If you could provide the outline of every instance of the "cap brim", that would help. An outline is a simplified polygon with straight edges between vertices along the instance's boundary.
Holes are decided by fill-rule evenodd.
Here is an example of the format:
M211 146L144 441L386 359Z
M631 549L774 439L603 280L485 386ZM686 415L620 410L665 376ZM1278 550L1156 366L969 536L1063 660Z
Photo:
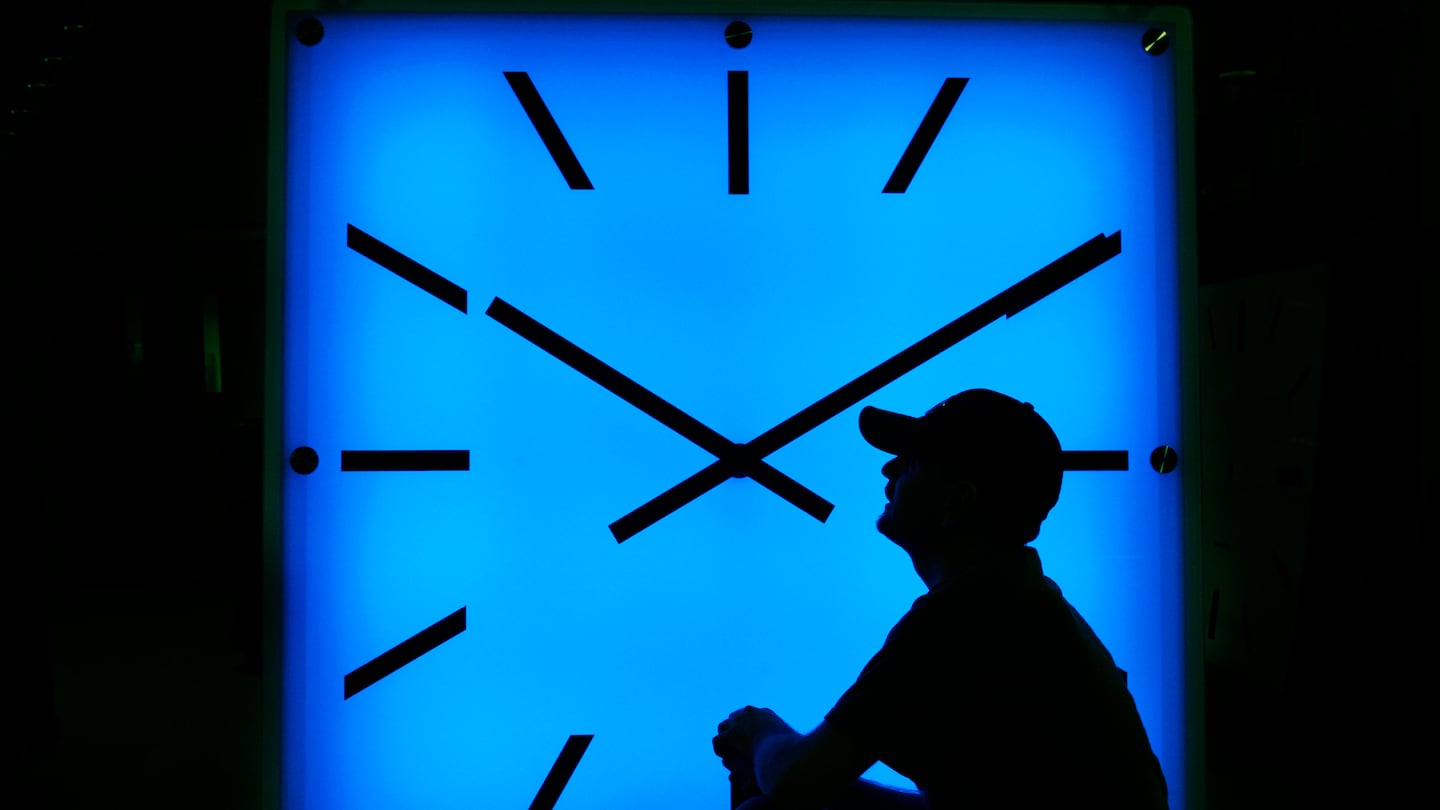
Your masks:
M904 455L913 449L918 418L866 405L861 411L859 417L859 429L866 442L880 450L896 455Z

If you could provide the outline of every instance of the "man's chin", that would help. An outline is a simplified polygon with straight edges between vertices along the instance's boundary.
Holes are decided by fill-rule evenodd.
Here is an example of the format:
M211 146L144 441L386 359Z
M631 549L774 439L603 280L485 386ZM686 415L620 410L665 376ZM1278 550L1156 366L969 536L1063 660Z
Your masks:
M876 521L876 528L879 533L895 542L899 543L905 535L904 529L896 518L891 514L887 505L886 510L882 512Z
M921 540L922 534L914 530L914 526L908 526L901 520L891 513L888 507L877 519L875 524L877 531L903 550L909 553L925 544Z

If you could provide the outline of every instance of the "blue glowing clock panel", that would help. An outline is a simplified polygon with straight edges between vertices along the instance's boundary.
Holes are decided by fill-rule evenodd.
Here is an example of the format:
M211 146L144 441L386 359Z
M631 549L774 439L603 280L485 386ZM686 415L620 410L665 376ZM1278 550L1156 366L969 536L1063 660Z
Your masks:
M1180 356L1173 62L1140 47L1146 24L890 18L751 17L741 38L728 17L332 13L286 29L283 285L283 787L285 807L526 808L546 790L567 809L728 807L727 776L709 748L716 722L745 703L770 707L801 729L815 726L924 587L901 552L875 532L886 457L860 440L855 417L864 403L914 413L963 388L989 387L1035 404L1069 449L1125 459L1125 470L1072 471L1037 543L1046 570L1095 628L1124 670L1177 802L1183 794L1181 477L1151 468L1152 449L1180 445ZM1100 244L1114 251L905 370L778 437L777 426L1066 255ZM730 448L765 436L764 464L741 468ZM910 786L880 765L871 777ZM699 475L698 491L665 501Z

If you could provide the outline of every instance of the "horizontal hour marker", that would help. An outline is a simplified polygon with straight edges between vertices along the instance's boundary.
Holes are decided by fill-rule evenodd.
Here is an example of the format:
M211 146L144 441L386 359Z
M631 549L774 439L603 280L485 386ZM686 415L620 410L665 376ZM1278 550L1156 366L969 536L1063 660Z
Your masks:
M348 700L352 696L385 678L434 649L466 629L466 607L460 609L435 623L348 674L344 678L344 698Z
M504 75L544 144L571 189L580 190L594 189L591 182L527 72L505 72Z
M884 188L882 193L902 193L906 191L962 92L968 83L968 78L946 78Z
M1128 451L1062 451L1062 469L1068 471L1125 471L1129 470Z
M358 253L462 312L467 312L467 291L461 287L351 224L347 224L347 246Z
M343 450L341 454L341 471L348 472L405 471L468 471L470 467L469 450Z

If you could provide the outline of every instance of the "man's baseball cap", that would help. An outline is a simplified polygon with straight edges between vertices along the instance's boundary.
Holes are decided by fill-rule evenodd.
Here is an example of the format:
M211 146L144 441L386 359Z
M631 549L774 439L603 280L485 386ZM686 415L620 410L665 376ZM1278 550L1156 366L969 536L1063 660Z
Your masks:
M918 417L867 406L860 412L859 425L863 438L874 447L900 457L943 460L991 478L1025 502L1047 513L1057 503L1063 475L1060 441L1050 426L1031 404L988 389L970 389L949 397Z

